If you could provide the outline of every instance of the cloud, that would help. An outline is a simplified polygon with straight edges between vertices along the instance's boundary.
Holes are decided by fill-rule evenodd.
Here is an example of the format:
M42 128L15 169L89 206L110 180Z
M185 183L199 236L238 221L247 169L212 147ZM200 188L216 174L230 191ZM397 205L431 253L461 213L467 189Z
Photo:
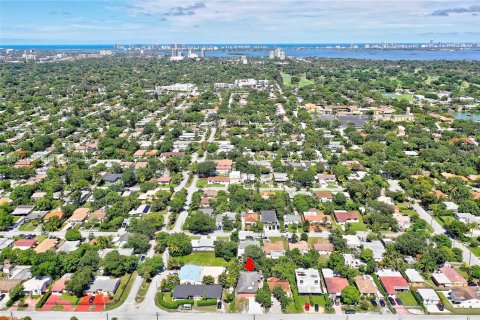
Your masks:
M437 10L432 13L431 12L431 16L448 16L451 14L457 14L470 13L474 14L480 12L480 6L471 6L467 8L450 8Z
M197 2L192 5L186 6L179 6L171 8L165 15L170 16L191 16L195 14L197 9L201 9L206 7L205 3L201 2Z

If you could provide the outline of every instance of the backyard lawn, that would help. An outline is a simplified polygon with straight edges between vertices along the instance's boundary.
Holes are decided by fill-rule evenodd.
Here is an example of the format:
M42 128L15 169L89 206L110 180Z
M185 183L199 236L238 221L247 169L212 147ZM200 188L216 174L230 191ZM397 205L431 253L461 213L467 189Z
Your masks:
M189 255L177 258L177 259L185 264L191 264L203 266L228 266L229 263L222 258L219 258L215 257L215 253L213 252L197 252L189 254Z
M406 291L408 292L400 292L397 294L400 299L405 306L417 306L418 304L411 291Z
M29 223L22 224L19 228L20 231L33 231L35 230L37 226L36 227L33 223L29 222Z

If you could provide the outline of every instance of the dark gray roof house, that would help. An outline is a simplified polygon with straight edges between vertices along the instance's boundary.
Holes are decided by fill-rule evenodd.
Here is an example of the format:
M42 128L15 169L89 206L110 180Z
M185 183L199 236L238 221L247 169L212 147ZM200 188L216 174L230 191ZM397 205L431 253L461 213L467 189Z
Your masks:
M236 291L237 289L237 294L249 294L256 293L256 292L259 288L261 281L261 275L257 272L240 272L240 276L237 284Z
M121 174L105 174L102 178L103 181L113 183L121 179L123 175Z
M275 211L271 210L264 210L260 212L260 219L262 223L267 224L278 224L278 220Z
M184 284L175 286L173 295L173 299L177 300L182 299L192 299L190 298L197 299L201 298L212 299L216 299L220 300L222 296L222 285L217 284L211 285L194 285Z

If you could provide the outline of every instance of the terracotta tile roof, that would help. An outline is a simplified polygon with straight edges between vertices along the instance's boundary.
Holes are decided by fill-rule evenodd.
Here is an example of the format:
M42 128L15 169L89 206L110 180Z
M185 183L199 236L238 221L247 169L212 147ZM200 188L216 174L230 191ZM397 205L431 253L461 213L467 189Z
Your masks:
M323 243L321 242L319 243L315 243L313 246L316 251L323 251L332 252L334 251L334 247L333 244L327 242Z
M58 218L62 219L64 214L62 211L58 210L53 210L55 211L50 212L45 215L43 219L46 221L56 216L56 217L60 217Z
M277 286L280 286L284 292L289 293L291 289L290 290L290 285L288 280L282 280L278 278L274 277L272 277L267 279L267 283L271 291Z
M259 217L258 213L246 213L244 218L245 222L254 223L259 221Z
M451 282L464 283L466 284L467 282L464 277L459 274L456 270L450 267L442 267L444 268L440 268L440 270Z
M330 278L325 278L325 281L328 293L332 294L336 294L341 293L341 291L350 284L346 278L336 277L332 277Z
M275 242L265 242L264 245L264 251L266 254L270 254L273 251L280 251L285 250L284 242L282 241L277 241Z
M357 212L347 211L339 210L335 210L334 213L335 217L338 222L346 222L349 220L359 219L359 216Z

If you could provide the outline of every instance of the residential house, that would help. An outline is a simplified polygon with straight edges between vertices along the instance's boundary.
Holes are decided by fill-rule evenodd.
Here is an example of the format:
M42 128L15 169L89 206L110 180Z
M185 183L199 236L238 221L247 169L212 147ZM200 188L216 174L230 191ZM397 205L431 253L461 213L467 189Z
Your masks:
M192 239L191 242L192 246L192 250L198 252L203 252L214 251L215 249L215 245L216 237L209 237L203 236L198 239Z
M263 248L265 253L268 258L277 259L282 256L284 256L286 252L283 241L277 241L275 242L264 242L264 248Z
M444 274L447 277L451 284L451 287L464 287L468 286L468 283L466 279L457 272L454 268L448 267L442 267L444 268L440 268L440 272Z
M284 183L288 181L288 174L286 173L280 173L274 172L273 175L273 180L278 183Z
M333 244L326 242L324 242L314 243L313 248L321 255L329 255L334 251L334 247Z
M284 227L287 228L291 225L299 225L302 223L302 219L301 216L293 214L286 214L288 215L284 215L283 220L284 218Z
M192 299L196 300L207 299L212 299L221 300L222 296L222 292L223 290L222 285L217 284L209 285L201 285L181 284L174 287L173 293L173 299L175 300Z
M263 224L264 228L265 231L274 230L279 230L280 226L279 222L276 215L276 212L272 210L264 210L260 212L260 220Z
M411 227L411 220L409 216L407 215L403 215L398 213L394 213L393 216L393 217L397 222L398 225L400 229L405 230Z
M87 218L90 211L88 208L80 207L82 208L77 208L73 213L71 217L67 220L73 225L75 224L82 223Z
M308 269L300 268L295 270L295 274L298 291L299 294L319 294L323 293L320 280L320 276L318 270L311 268Z
M241 258L243 255L245 251L245 248L249 246L255 246L260 248L260 242L256 240L240 240L238 247L237 254L238 258Z
M324 184L336 182L336 176L332 174L319 174L316 176L316 180L321 184Z
M359 222L359 214L356 212L341 210L334 210L334 215L336 220L339 225L343 226L347 223L355 223Z
M335 298L340 296L342 291L345 287L349 285L348 279L341 277L335 276L332 270L331 269L323 268L322 272L326 287L326 290L330 297L331 298Z
M24 289L23 290L23 294L26 295L42 295L47 289L51 281L51 277L45 277L43 278L32 278L22 283Z
M431 305L435 305L440 304L441 300L438 295L433 289L429 288L419 288L415 291L420 298L425 306Z
M217 160L215 161L216 165L216 172L219 174L227 175L231 172L233 164L233 161L230 159L223 159L221 160Z
M14 241L13 246L14 249L26 250L34 247L37 245L37 241L34 239L22 239Z
M347 244L347 247L351 249L359 249L362 243L358 235L345 235L342 237L346 240Z
M449 299L455 307L464 308L480 308L480 291L479 287L475 286L470 286L468 287L463 287L453 288L448 295Z
M242 271L239 278L236 289L237 296L242 297L254 297L258 289L261 287L262 277L259 272L248 272Z
M48 238L44 240L39 244L35 247L34 251L38 253L42 253L46 252L50 250L54 250L56 245L59 242L57 241L59 240L55 239Z
M374 297L378 296L379 292L379 291L371 275L359 275L355 277L355 284L361 295L361 296Z
M362 241L361 245L362 245L364 249L370 249L373 253L373 257L375 262L380 262L383 258L383 254L384 254L386 250L382 242L378 240L375 240L370 242L364 241Z
M290 285L288 280L283 280L275 277L271 277L267 279L267 283L270 290L273 291L275 287L280 286L286 294L286 295L290 297L291 295L291 290Z
M351 268L357 269L361 266L365 266L366 264L352 254L343 254L344 262L345 260L345 265Z
M242 219L242 220L244 227L249 226L253 227L254 226L258 223L259 219L259 217L258 213L244 213Z
M299 241L295 243L289 243L289 250L291 250L298 249L302 254L306 254L309 250L309 246L307 241Z
M93 282L85 292L88 294L102 294L105 296L113 296L117 290L120 285L120 281L121 282L119 278L112 278L104 276L96 276Z
M62 219L64 215L64 213L60 210L55 210L46 214L43 218L44 221L47 221L54 217L59 217L57 218Z
M389 296L396 296L396 292L404 292L410 289L408 282L403 278L400 272L391 270L383 270L376 272L379 278L382 285Z
M67 282L71 279L72 273L66 273L59 279L52 284L51 290L52 294L55 294L60 295L66 292L67 290Z
M322 202L326 202L334 200L333 199L333 194L330 192L326 191L317 191L316 193L315 191L315 196Z
M19 205L21 206L17 206L11 214L17 216L25 216L32 212L34 210L35 206L33 205Z
M409 268L405 270L405 274L406 276L408 281L413 288L419 288L424 286L425 280L417 270L410 268Z

